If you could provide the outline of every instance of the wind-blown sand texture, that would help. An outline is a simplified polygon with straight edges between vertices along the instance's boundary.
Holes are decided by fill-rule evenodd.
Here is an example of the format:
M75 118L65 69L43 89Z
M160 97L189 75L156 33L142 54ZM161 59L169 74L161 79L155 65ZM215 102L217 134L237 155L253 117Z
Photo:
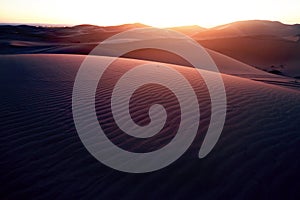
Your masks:
M1 195L8 198L68 198L73 197L98 198L150 198L169 197L184 198L193 197L209 199L222 198L244 198L299 197L299 162L297 158L299 154L300 96L299 91L223 74L228 100L228 111L225 126L220 140L211 154L202 161L196 157L209 120L209 99L203 80L195 75L194 69L170 65L185 75L191 83L198 95L201 112L201 122L197 137L192 146L182 157L170 166L157 172L145 174L129 174L118 172L103 165L97 161L86 151L77 135L72 118L71 101L72 89L76 72L85 56L63 55L16 55L14 56L1 56L1 91L5 94L1 99L1 182L5 183L1 188ZM157 86L150 86L137 93L133 104L139 105L133 111L133 115L140 124L147 122L147 103L144 99L163 97L158 99L167 107L170 125L155 139L136 141L122 135L115 126L109 109L101 99L110 95L109 85L124 71L135 65L148 62L128 59L117 59L103 84L102 92L97 93L97 111L105 117L98 119L107 126L108 136L117 144L132 151L142 151L146 147L157 148L170 139L178 121L177 105L173 95ZM98 57L100 64L102 59L111 59L106 57ZM182 123L192 123L187 119Z
M49 42L49 38L59 38L55 34L39 40L35 37L43 37L32 30L31 41L18 36L14 40L1 37L1 53L15 55L0 55L0 89L1 95L0 114L0 184L0 199L7 199L223 199L300 199L300 163L298 158L300 154L300 85L296 79L266 72L216 51L207 49L222 73L227 97L227 114L224 128L220 139L210 154L202 160L198 158L199 150L210 122L211 104L208 91L202 77L185 60L167 52L158 52L152 49L146 49L130 53L116 60L105 73L96 93L96 109L99 123L104 129L107 136L113 143L126 150L136 152L152 151L161 148L173 138L179 123L186 123L192 126L195 122L188 117L180 122L180 113L177 99L171 91L159 85L149 84L137 90L131 98L130 109L133 120L140 125L146 125L150 120L148 115L149 105L157 102L165 106L167 113L167 122L160 133L148 139L137 139L123 133L117 126L112 116L110 101L113 86L122 74L137 65L150 63L159 67L163 65L176 70L185 76L197 94L201 116L197 135L192 145L183 156L169 166L158 171L144 174L133 174L116 171L100 163L85 149L76 131L72 115L72 92L76 73L86 56L77 54L86 54L98 43L94 41L76 45L72 42ZM105 60L113 59L113 53L106 49L102 55L94 55L100 66ZM65 32L67 39L72 34L78 33L81 40L80 32L66 28L66 32L58 28L60 39ZM127 30L126 26L105 29L109 34ZM99 30L104 27L82 26L79 30ZM215 72L205 71L206 76L215 77ZM87 129L94 126L87 120ZM184 93L185 87L178 86ZM124 42L137 42L128 39ZM131 85L124 85L128 90ZM191 97L186 95L186 101Z

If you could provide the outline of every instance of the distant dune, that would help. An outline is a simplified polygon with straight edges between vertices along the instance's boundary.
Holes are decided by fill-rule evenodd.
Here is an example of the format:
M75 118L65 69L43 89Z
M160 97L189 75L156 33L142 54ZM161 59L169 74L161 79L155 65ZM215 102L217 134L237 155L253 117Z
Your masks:
M299 67L300 61L299 54L300 56L300 42L296 42L270 36L253 36L249 37L240 37L219 39L205 40L198 42L207 48L212 49L226 55L248 64L264 70L272 72L277 72L281 74L293 77L299 77L300 75Z
M275 22L259 20L247 21L237 22L208 29L197 26L175 27L169 29L181 32L191 37L207 48L218 52L260 69L273 73L294 77L300 77L299 67L300 61L300 25L286 25L279 22ZM100 42L120 32L134 28L144 28L149 26L141 24L128 24L126 25L102 27L90 25L82 25L71 27L52 27L52 28L28 26L24 25L16 26L12 26L6 25L0 26L0 47L0 54L31 53L51 53L74 54L87 54ZM166 58L161 59L164 63ZM174 63L172 59L168 62ZM154 60L161 61L159 58ZM165 39L168 39L167 34Z
M207 48L214 50L238 60L266 71L293 77L300 77L299 65L300 63L300 25L286 25L279 22L261 21L245 21L241 22L236 22L231 24L219 26L206 31L201 32L192 37L200 42L199 43Z
M235 22L228 24L218 26L196 34L193 38L201 40L204 39L210 39L239 37L252 36L266 36L264 35L281 37L296 36L300 34L300 24L291 25L287 25L276 21L256 20L251 20L247 21L243 21Z
M208 29L195 25L193 26L189 26L175 27L166 28L168 29L177 31L182 33L191 37L200 33L207 30Z

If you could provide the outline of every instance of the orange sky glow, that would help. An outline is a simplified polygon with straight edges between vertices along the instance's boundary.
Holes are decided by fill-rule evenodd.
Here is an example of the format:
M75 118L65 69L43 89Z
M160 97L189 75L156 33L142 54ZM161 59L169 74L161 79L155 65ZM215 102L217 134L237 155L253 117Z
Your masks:
M236 21L257 19L277 21L290 24L300 23L300 0L267 0L263 1L259 0L244 1L236 0L219 1L215 0L204 1L198 0L154 0L150 1L134 0L120 1L114 0L105 1L93 0L78 1L64 0L41 1L35 0L2 0L0 3L0 23L31 23L76 25L79 24L92 24L105 26L139 22L145 24L158 27L165 27L189 25L199 25L205 27L211 27Z

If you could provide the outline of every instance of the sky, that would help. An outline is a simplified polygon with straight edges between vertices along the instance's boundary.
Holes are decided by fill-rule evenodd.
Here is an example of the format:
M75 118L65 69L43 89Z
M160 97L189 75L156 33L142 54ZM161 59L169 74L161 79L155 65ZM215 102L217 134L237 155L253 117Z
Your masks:
M106 26L133 23L141 23L158 27L167 27L189 25L197 25L208 28L236 21L259 19L264 20L280 21L284 23L291 24L300 23L300 0L229 0L225 1L219 0L150 0L146 1L142 0L83 0L85 1L59 0L46 1L38 0L0 0L0 23L30 23L53 24L78 25L79 24L92 24Z

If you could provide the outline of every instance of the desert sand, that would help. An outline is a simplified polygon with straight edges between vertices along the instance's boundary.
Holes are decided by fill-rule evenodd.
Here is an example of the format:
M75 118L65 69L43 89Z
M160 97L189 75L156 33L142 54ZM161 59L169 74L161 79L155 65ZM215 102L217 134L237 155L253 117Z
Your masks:
M216 28L218 38L198 40L205 46L221 72L227 94L227 115L222 135L212 152L203 159L198 159L198 153L209 124L211 115L211 104L207 88L203 79L187 61L171 53L148 49L128 53L114 62L105 73L96 93L96 108L99 124L103 126L107 136L113 143L126 150L134 152L142 152L159 149L173 138L180 121L180 113L176 96L166 88L153 84L138 89L130 102L132 117L138 125L146 125L150 120L148 114L149 105L155 103L163 104L167 113L167 123L158 134L148 139L138 139L124 133L116 124L113 118L110 101L113 86L123 73L138 65L149 64L160 66L167 66L180 72L189 82L197 95L201 115L197 135L191 146L183 156L169 166L161 170L144 174L133 174L116 171L98 162L84 147L76 131L72 115L72 92L76 74L87 53L101 41L109 36L134 27L144 27L145 25L136 24L114 27L99 27L87 25L70 28L56 28L50 33L46 28L23 26L17 27L21 35L12 34L16 27L0 27L1 32L6 31L6 35L0 35L0 78L1 97L0 112L1 143L0 176L0 194L2 199L80 199L120 199L167 199L299 199L300 164L298 159L300 152L300 88L299 79L292 78L300 74L298 49L299 43L285 38L295 33L290 30L284 32L278 31L277 39L266 37L250 36L253 32L242 29L249 35L236 35L232 38L226 35L232 28L223 34L227 37L219 38L219 31L228 29L228 25ZM270 73L260 69L272 63L280 63L283 58L276 55L285 50L295 53L288 56L286 68L278 74ZM114 52L104 49L94 56L101 68L105 61L114 59ZM115 45L133 44L140 41L129 39L124 41L115 41ZM193 27L184 32L193 35L190 30L196 29L196 35L210 31ZM153 42L168 40L175 41L181 38L155 38ZM195 122L189 117L180 122L192 126ZM183 91L187 89L177 84L188 102L191 97ZM201 70L211 78L219 76L214 72ZM271 52L267 49L258 54L261 47L256 44L272 48ZM251 47L244 51L243 40ZM86 129L94 126L87 120ZM129 90L130 84L123 86ZM146 70L144 76L150 75Z

